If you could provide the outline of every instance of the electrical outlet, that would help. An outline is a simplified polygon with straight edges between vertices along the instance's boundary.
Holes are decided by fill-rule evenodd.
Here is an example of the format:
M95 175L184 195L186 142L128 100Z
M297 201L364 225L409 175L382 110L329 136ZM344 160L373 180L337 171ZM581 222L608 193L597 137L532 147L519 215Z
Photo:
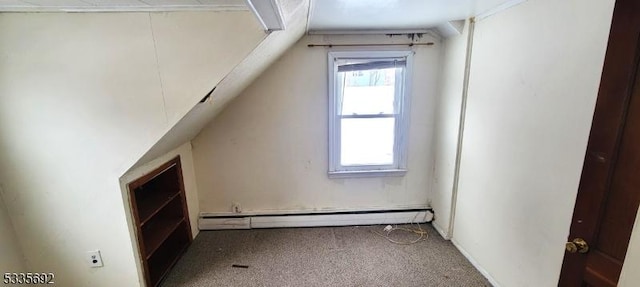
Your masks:
M87 257L86 255L87 263L90 265L88 266L94 268L103 267L103 263L99 249L95 251L91 251L87 252Z
M242 213L242 209L240 204L236 202L233 202L232 205L232 212L237 213Z

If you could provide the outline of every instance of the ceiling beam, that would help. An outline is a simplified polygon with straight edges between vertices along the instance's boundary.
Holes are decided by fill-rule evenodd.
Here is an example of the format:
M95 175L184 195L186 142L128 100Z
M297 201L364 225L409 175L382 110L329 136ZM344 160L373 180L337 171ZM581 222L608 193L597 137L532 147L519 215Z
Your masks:
M247 5L249 8L255 15L260 23L266 31L272 31L283 30L285 29L285 25L282 11L280 6L277 2L277 0L246 0Z
M442 37L446 38L454 36L461 35L462 32L465 24L465 20L456 20L454 21L449 21L441 24L436 27L436 28L438 32Z

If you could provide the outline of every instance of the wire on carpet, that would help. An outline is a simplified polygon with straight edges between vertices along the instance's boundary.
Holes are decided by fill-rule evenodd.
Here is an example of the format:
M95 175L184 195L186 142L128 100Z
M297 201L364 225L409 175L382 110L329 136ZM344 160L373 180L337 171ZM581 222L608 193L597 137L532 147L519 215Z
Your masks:
M373 233L382 237L393 243L403 245L408 245L417 243L423 241L427 240L428 234L426 230L422 229L419 223L416 222L417 228L414 225L415 218L411 222L411 228L402 227L387 225L383 230L386 234L379 232L375 230L372 230ZM390 236L390 234L395 231L403 231L413 233L418 235L417 239L410 241L400 241L392 239Z

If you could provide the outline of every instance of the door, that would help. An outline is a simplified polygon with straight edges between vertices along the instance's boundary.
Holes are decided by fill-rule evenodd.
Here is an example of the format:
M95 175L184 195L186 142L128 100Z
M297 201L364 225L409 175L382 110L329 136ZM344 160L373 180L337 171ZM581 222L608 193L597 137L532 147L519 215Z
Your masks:
M621 271L640 200L640 74L638 68L640 25L640 0L618 0L615 7L603 72L574 212L560 279L559 286L616 286Z

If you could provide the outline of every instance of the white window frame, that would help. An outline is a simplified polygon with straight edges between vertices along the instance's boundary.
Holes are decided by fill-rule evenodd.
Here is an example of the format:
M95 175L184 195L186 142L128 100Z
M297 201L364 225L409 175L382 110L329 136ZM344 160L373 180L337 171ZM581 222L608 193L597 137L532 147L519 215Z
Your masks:
M330 178L359 177L404 176L407 171L408 137L409 133L410 100L413 56L414 52L410 50L392 50L388 51L332 51L328 53L329 121L329 169L328 174ZM341 59L382 59L384 58L405 58L406 62L402 81L396 81L396 115L394 145L394 163L390 165L370 165L344 166L340 165L341 145L341 120L344 116L340 115L339 91L336 85L336 78L338 74L338 68L337 61Z

